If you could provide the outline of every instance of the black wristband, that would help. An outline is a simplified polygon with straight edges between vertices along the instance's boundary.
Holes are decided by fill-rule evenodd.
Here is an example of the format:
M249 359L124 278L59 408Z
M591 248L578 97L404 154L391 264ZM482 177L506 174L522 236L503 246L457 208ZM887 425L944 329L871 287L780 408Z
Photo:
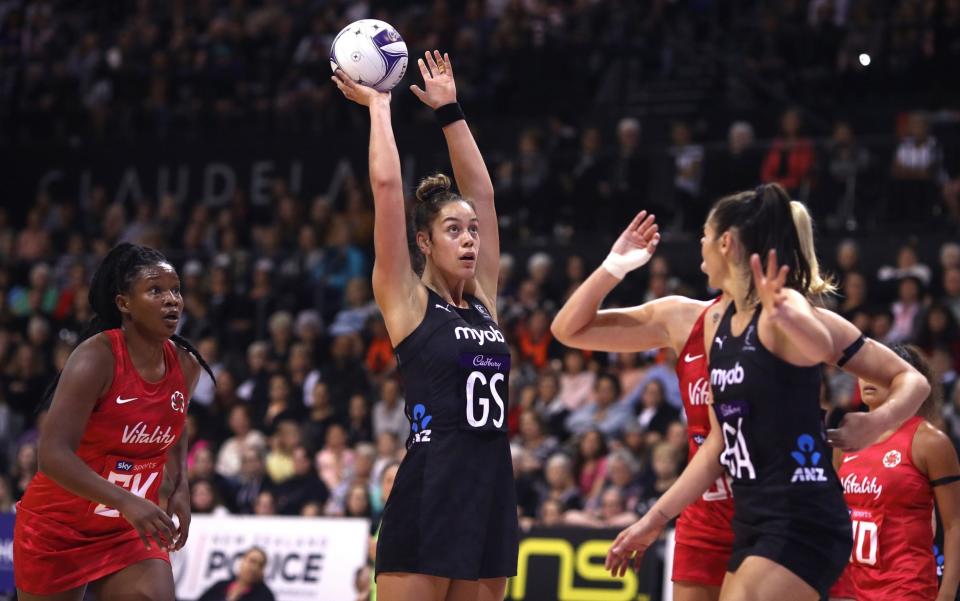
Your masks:
M437 120L442 128L447 126L457 121L466 119L462 110L462 109L458 103L454 102L436 108L434 112Z

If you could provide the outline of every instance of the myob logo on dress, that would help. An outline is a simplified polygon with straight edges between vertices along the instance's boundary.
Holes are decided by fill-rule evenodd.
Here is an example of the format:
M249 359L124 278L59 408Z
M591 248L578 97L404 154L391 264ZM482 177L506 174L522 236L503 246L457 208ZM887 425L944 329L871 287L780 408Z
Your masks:
M481 347L486 341L493 342L506 342L502 333L491 325L486 329L477 329L470 327L455 327L455 337L457 340L464 339L471 339L476 340Z
M733 368L725 370L717 368L711 370L711 385L718 388L723 392L728 385L741 384L744 380L744 370L738 361Z

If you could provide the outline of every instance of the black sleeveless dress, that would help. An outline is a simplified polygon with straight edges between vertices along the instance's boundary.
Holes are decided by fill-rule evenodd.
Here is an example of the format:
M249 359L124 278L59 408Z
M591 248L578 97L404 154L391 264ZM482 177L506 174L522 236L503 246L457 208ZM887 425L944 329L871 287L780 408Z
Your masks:
M509 347L487 308L472 296L464 296L471 308L454 308L429 288L426 315L418 327L396 347L396 356L405 391L407 417L411 423L406 454L385 507L377 547L376 572L408 572L465 580L512 576L516 573L519 533L514 479L507 431Z
M821 366L800 367L789 364L770 353L759 340L758 323L762 308L758 308L741 336L733 337L730 325L735 306L731 303L711 344L710 373L714 410L722 428L725 446L721 459L733 479L734 515L732 523L735 539L728 570L735 571L747 556L758 555L784 566L824 595L846 566L852 546L852 527L842 489L832 465L832 452L827 443L819 405Z

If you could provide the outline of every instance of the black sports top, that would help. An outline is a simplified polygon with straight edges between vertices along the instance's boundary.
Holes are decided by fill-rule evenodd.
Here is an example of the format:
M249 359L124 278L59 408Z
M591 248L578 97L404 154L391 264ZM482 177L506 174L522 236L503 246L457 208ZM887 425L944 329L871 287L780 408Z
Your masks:
M758 307L741 336L731 335L731 319L736 307L732 302L723 317L711 344L710 373L714 410L722 428L725 447L720 459L734 480L734 489L746 486L805 488L839 485L831 461L831 449L826 443L819 402L821 379L821 366L800 367L788 363L770 353L761 343L757 331L762 307Z

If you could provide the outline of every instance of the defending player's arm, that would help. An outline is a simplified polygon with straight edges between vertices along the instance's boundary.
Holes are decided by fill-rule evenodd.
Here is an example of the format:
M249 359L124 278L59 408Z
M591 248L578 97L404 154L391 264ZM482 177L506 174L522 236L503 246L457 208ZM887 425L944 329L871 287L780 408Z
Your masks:
M568 347L615 352L628 352L672 346L668 323L684 306L684 299L673 297L659 299L643 305L624 309L599 310L602 301L627 273L644 265L651 258L659 241L658 227L653 216L641 211L619 237L607 258L571 296L557 314L550 328L556 339ZM687 301L694 312L703 310L703 302ZM683 320L687 331L694 318Z
M179 523L176 541L173 550L179 550L184 546L188 538L191 519L191 500L188 480L187 459L189 447L188 438L184 429L176 443L169 449L165 466L164 476L169 482L171 488L166 507L167 515L171 517L176 515ZM178 355L185 379L188 384L188 400L191 399L200 375L201 366L192 354L182 349L178 349Z
M724 469L719 460L724 445L720 426L714 414L710 411L711 430L701 447L676 481L656 502L653 506L640 520L620 533L613 543L606 559L605 568L612 572L614 576L622 576L629 568L638 569L644 552L656 539L665 526L685 508L702 496L722 474Z
M425 52L425 58L417 61L424 83L424 90L414 84L410 86L411 91L423 102L437 113L446 141L455 179L461 195L473 202L480 224L480 250L477 264L476 281L491 310L495 309L499 270L500 243L497 216L494 201L494 188L486 165L470 129L458 105L453 68L449 55L435 50ZM478 291L467 289L471 294Z
M895 429L915 414L930 392L930 386L925 377L886 346L871 339L864 338L859 330L846 319L826 309L816 309L817 316L831 334L831 356L827 362L835 365L863 380L882 385L890 390L888 400L876 409L866 413L855 412L845 415L839 428L827 432L829 444L845 451L855 451L871 444L884 432Z
M82 439L86 425L99 397L109 389L113 371L113 356L110 348L99 335L80 344L67 360L59 380L38 446L39 469L65 489L77 495L118 510L134 527L148 549L152 537L161 548L171 548L175 529L172 520L158 506L103 478L78 457L76 453Z
M960 462L953 444L945 434L928 423L923 423L918 429L913 442L913 455L915 464L921 472L925 473L933 488L936 504L939 510L944 532L944 568L937 601L954 601L960 581Z
M382 311L392 341L396 344L415 328L423 313L426 297L411 267L406 231L406 220L399 155L392 127L389 93L381 93L367 86L359 85L339 70L332 79L346 98L369 108L370 118L369 172L375 207L374 239L375 259L372 278L373 292Z

